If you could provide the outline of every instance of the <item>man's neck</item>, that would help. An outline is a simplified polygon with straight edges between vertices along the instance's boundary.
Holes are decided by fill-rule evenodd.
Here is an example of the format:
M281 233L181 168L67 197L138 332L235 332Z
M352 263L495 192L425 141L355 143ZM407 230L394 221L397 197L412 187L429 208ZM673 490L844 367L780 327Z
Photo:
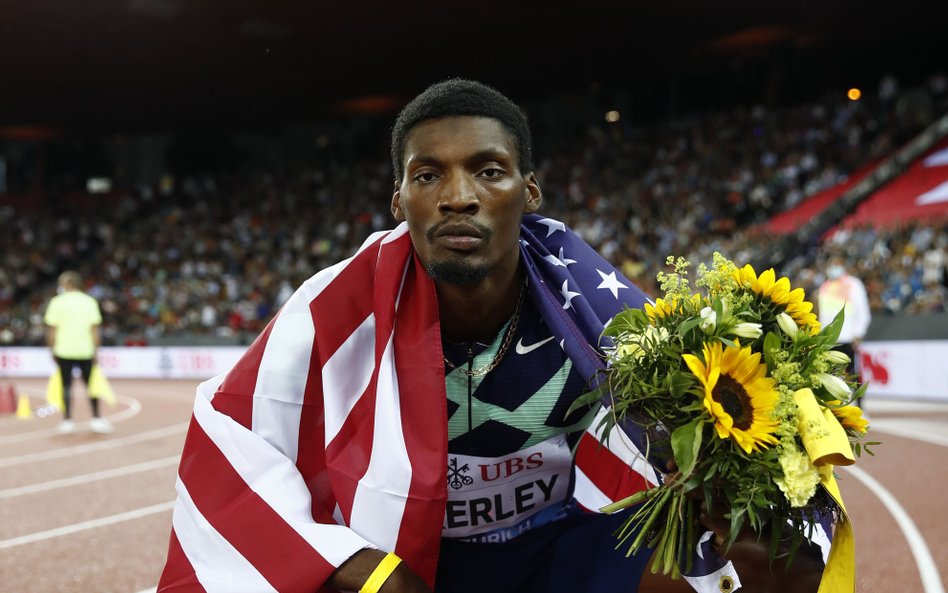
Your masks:
M485 343L491 342L516 309L523 281L521 272L517 270L515 274L501 281L486 279L474 287L438 283L437 288L442 337L453 342L466 342L479 341Z

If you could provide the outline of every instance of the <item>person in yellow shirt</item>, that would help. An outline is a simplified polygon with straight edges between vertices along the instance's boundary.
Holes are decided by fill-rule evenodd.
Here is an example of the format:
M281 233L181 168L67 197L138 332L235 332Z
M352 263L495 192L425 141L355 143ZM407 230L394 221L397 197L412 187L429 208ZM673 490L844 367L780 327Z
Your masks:
M100 327L102 319L97 300L81 290L81 278L77 272L67 271L59 276L59 293L51 299L45 314L44 322L47 326L47 343L60 370L63 386L64 417L58 429L62 433L74 433L75 425L71 418L71 386L74 369L78 368L88 389L93 364L101 339ZM98 433L107 433L113 430L108 420L100 416L98 398L90 398L93 419L90 423L91 431Z

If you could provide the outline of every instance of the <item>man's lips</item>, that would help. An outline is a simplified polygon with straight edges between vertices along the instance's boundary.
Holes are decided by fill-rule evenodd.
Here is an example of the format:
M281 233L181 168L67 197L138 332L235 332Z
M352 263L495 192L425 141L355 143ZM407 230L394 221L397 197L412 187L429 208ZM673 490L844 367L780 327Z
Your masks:
M434 236L434 242L448 249L462 251L469 251L478 248L485 240L486 233L474 226L466 224L446 224L436 229Z
M441 227L436 233L436 237L459 237L482 238L482 233L476 228L474 226L461 224L452 224Z

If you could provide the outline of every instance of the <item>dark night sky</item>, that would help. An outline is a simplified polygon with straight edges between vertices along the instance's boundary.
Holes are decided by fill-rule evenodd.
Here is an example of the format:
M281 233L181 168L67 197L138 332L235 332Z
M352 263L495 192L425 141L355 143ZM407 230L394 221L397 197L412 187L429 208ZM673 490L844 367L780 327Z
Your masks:
M672 96L678 107L754 100L795 101L821 89L860 85L871 90L885 71L911 83L948 65L944 46L945 2L880 2L843 0L774 2L592 0L585 2L389 2L373 0L338 2L259 0L48 0L33 2L0 0L0 127L29 125L105 131L159 130L198 125L250 126L314 120L334 113L388 111L435 80L458 75L485 80L523 102L559 90L582 89L594 83L625 90L637 104L660 112Z

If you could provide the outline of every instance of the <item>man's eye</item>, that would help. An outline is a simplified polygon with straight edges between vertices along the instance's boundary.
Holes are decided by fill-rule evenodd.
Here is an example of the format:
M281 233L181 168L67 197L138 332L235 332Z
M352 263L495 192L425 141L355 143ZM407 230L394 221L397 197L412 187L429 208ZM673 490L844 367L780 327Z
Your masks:
M495 168L488 168L481 171L480 174L482 177L491 178L496 178L501 177L504 173L503 169Z
M434 173L429 172L425 172L419 174L415 176L415 180L420 182L425 183L433 181L436 177Z

